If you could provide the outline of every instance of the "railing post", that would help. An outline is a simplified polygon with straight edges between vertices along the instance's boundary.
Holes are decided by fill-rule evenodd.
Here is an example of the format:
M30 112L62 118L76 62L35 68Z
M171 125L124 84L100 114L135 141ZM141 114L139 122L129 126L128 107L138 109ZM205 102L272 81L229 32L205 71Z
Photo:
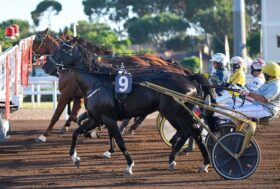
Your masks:
M31 86L32 96L31 94L32 108L36 107L35 106L35 102L34 93L34 83L32 83Z
M37 107L40 107L41 97L40 93L41 93L40 87L41 89L40 84L39 82L37 85Z
M53 94L53 111L55 111L57 104L57 81L53 81L53 85L54 89Z

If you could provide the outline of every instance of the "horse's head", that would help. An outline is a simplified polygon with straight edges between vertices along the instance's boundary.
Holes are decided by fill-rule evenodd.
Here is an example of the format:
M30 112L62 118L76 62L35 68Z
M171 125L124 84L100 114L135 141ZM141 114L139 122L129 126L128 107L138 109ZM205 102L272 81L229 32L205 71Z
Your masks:
M36 33L35 37L32 44L33 54L35 55L39 55L39 56L47 54L50 54L50 52L48 52L48 50L45 45L45 41L47 37L48 33L48 27L47 29L41 32Z
M48 27L47 29L41 32L36 33L35 37L32 44L33 53L37 58L43 55L47 55L52 53L57 49L59 48L61 42L63 42L62 38L61 40L60 38L48 33Z
M75 66L75 63L81 59L81 54L78 46L74 44L75 45L71 45L72 42L68 42L66 43L62 43L62 44L59 49L58 49L52 54L48 57L46 62L42 68L47 74L50 74L56 72L60 69L66 68L70 66Z

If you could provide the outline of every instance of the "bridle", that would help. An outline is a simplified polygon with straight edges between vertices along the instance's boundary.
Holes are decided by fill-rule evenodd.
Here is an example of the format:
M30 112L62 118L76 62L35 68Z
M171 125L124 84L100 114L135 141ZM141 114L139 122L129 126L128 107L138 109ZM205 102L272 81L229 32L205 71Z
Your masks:
M34 50L33 48L33 52L35 56L39 56L39 57L43 55L38 53L37 52L45 42L46 37L47 39L47 34L38 34L36 35L34 40L38 42L40 42L40 43L37 49Z
M35 50L33 48L33 54L36 58L37 59L43 55L44 54L38 53L38 50L42 47L40 46L45 45L45 41L48 36L49 35L53 37L55 38L53 39L57 39L60 42L65 42L62 39L54 35L50 34L42 34L40 33L36 34L36 35L34 40L41 43L39 45ZM48 56L48 54L45 55Z

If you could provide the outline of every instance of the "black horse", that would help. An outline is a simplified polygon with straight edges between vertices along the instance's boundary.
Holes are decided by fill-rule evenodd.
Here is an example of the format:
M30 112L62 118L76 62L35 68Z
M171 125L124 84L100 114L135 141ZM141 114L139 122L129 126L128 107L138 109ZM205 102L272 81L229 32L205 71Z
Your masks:
M56 66L64 66L75 71L75 78L78 85L83 93L85 100L85 106L90 117L77 129L73 133L72 144L70 150L70 155L75 164L79 166L80 160L76 152L76 146L79 133L80 134L86 133L101 124L105 124L108 129L110 139L113 137L126 158L128 166L126 170L126 174L132 174L132 169L134 162L126 148L123 138L117 126L117 120L145 115L158 111L168 120L177 131L180 138L173 145L172 150L169 156L169 169L173 170L176 164L175 159L183 145L190 136L193 136L197 143L204 159L204 165L208 166L210 162L206 148L202 143L200 136L200 130L193 126L195 122L194 118L179 104L171 97L139 85L139 82L148 81L173 90L184 94L188 96L196 96L198 92L198 88L191 81L188 77L181 74L176 74L176 70L172 71L172 69L163 67L139 69L131 72L133 77L133 90L127 96L125 100L120 104L116 96L114 85L116 69L105 64L101 64L94 58L91 60L80 45L71 46L63 44L48 60L46 64ZM199 83L208 84L208 81L200 75L191 75L192 79L196 79ZM211 88L203 87L205 94L209 94L213 98ZM185 103L192 110L193 104Z

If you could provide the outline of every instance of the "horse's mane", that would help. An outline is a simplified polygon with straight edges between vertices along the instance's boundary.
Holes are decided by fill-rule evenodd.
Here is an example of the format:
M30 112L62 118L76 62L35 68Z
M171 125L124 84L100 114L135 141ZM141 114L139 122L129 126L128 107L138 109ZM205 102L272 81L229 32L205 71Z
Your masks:
M82 38L77 38L76 43L77 44L79 48L81 53L81 57L86 67L88 67L90 70L97 66L102 67L112 67L109 65L102 64L102 66L97 64L99 63L97 61L96 63L96 58L99 56L113 55L113 53L110 49L103 46L100 46L87 41Z
M103 46L95 44L83 39L84 38L77 38L76 42L80 45L92 52L98 55L113 55L113 54L112 50Z

